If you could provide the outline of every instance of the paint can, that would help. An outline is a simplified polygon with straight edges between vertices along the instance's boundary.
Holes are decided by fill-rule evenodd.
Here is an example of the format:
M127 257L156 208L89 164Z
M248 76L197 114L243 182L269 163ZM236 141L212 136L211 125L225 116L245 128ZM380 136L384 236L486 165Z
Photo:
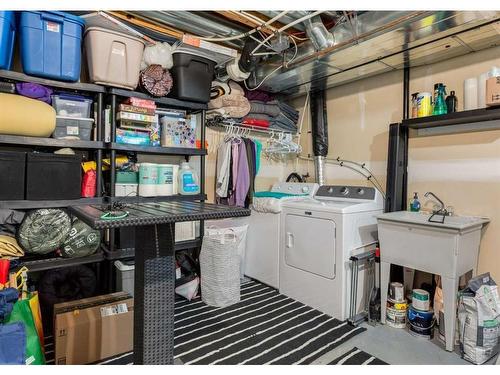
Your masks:
M428 92L421 92L423 93L418 93L417 98L417 116L419 117L423 117L430 116L432 113L432 94Z
M386 311L386 325L391 326L389 327L397 328L401 329L406 327L406 317L407 311L405 308L404 310L398 309L395 308L390 306L389 302Z
M422 289L413 289L412 294L412 306L416 309L422 311L429 311L430 307L430 293Z
M404 287L402 283L396 282L391 282L389 286L389 298L394 301L399 301L397 302L405 301L404 294Z
M401 301L395 301L389 298L388 298L387 302L387 306L394 309L398 310L402 310L406 311L408 307L408 304L407 300Z
M417 309L412 305L410 305L407 315L409 328L409 332L414 336L427 339L432 339L433 337L435 320L434 319L434 313L432 309L429 311L422 311Z

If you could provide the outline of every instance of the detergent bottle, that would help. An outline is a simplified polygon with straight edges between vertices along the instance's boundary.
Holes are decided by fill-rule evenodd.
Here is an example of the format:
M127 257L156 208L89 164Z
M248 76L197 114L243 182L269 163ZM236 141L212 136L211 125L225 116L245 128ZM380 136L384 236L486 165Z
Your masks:
M200 190L199 181L197 173L193 170L187 162L182 162L180 167L178 179L178 190L181 195L192 195L199 194Z

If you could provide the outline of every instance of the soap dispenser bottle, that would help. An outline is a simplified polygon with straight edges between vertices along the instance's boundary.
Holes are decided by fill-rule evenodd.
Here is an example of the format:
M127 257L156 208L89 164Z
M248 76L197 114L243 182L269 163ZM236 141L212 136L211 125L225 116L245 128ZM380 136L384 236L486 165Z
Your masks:
M413 212L419 212L421 207L420 201L419 201L417 192L414 192L413 200L411 201L410 206L410 211Z

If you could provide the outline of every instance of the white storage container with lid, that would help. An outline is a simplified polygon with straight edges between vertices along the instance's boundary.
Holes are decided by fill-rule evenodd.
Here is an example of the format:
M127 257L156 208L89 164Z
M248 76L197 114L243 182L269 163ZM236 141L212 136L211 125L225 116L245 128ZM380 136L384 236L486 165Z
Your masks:
M122 33L112 30L96 27L90 27L85 32L84 42L88 65L89 75L90 80L94 83L130 89L136 89L138 83L140 70L140 66L145 45L141 39Z

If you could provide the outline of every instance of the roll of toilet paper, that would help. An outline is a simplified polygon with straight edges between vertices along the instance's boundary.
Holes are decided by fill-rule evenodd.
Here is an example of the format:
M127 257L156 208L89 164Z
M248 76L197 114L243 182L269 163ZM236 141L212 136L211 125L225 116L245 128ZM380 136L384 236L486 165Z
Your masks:
M478 80L475 76L474 78L469 78L464 81L464 110L472 110L478 108Z
M138 193L139 191L139 196L148 197L152 197L156 196L156 186L158 185L144 184L139 184Z
M483 72L478 78L477 95L478 97L477 102L478 108L485 108L486 106L486 82L489 77L489 72Z

